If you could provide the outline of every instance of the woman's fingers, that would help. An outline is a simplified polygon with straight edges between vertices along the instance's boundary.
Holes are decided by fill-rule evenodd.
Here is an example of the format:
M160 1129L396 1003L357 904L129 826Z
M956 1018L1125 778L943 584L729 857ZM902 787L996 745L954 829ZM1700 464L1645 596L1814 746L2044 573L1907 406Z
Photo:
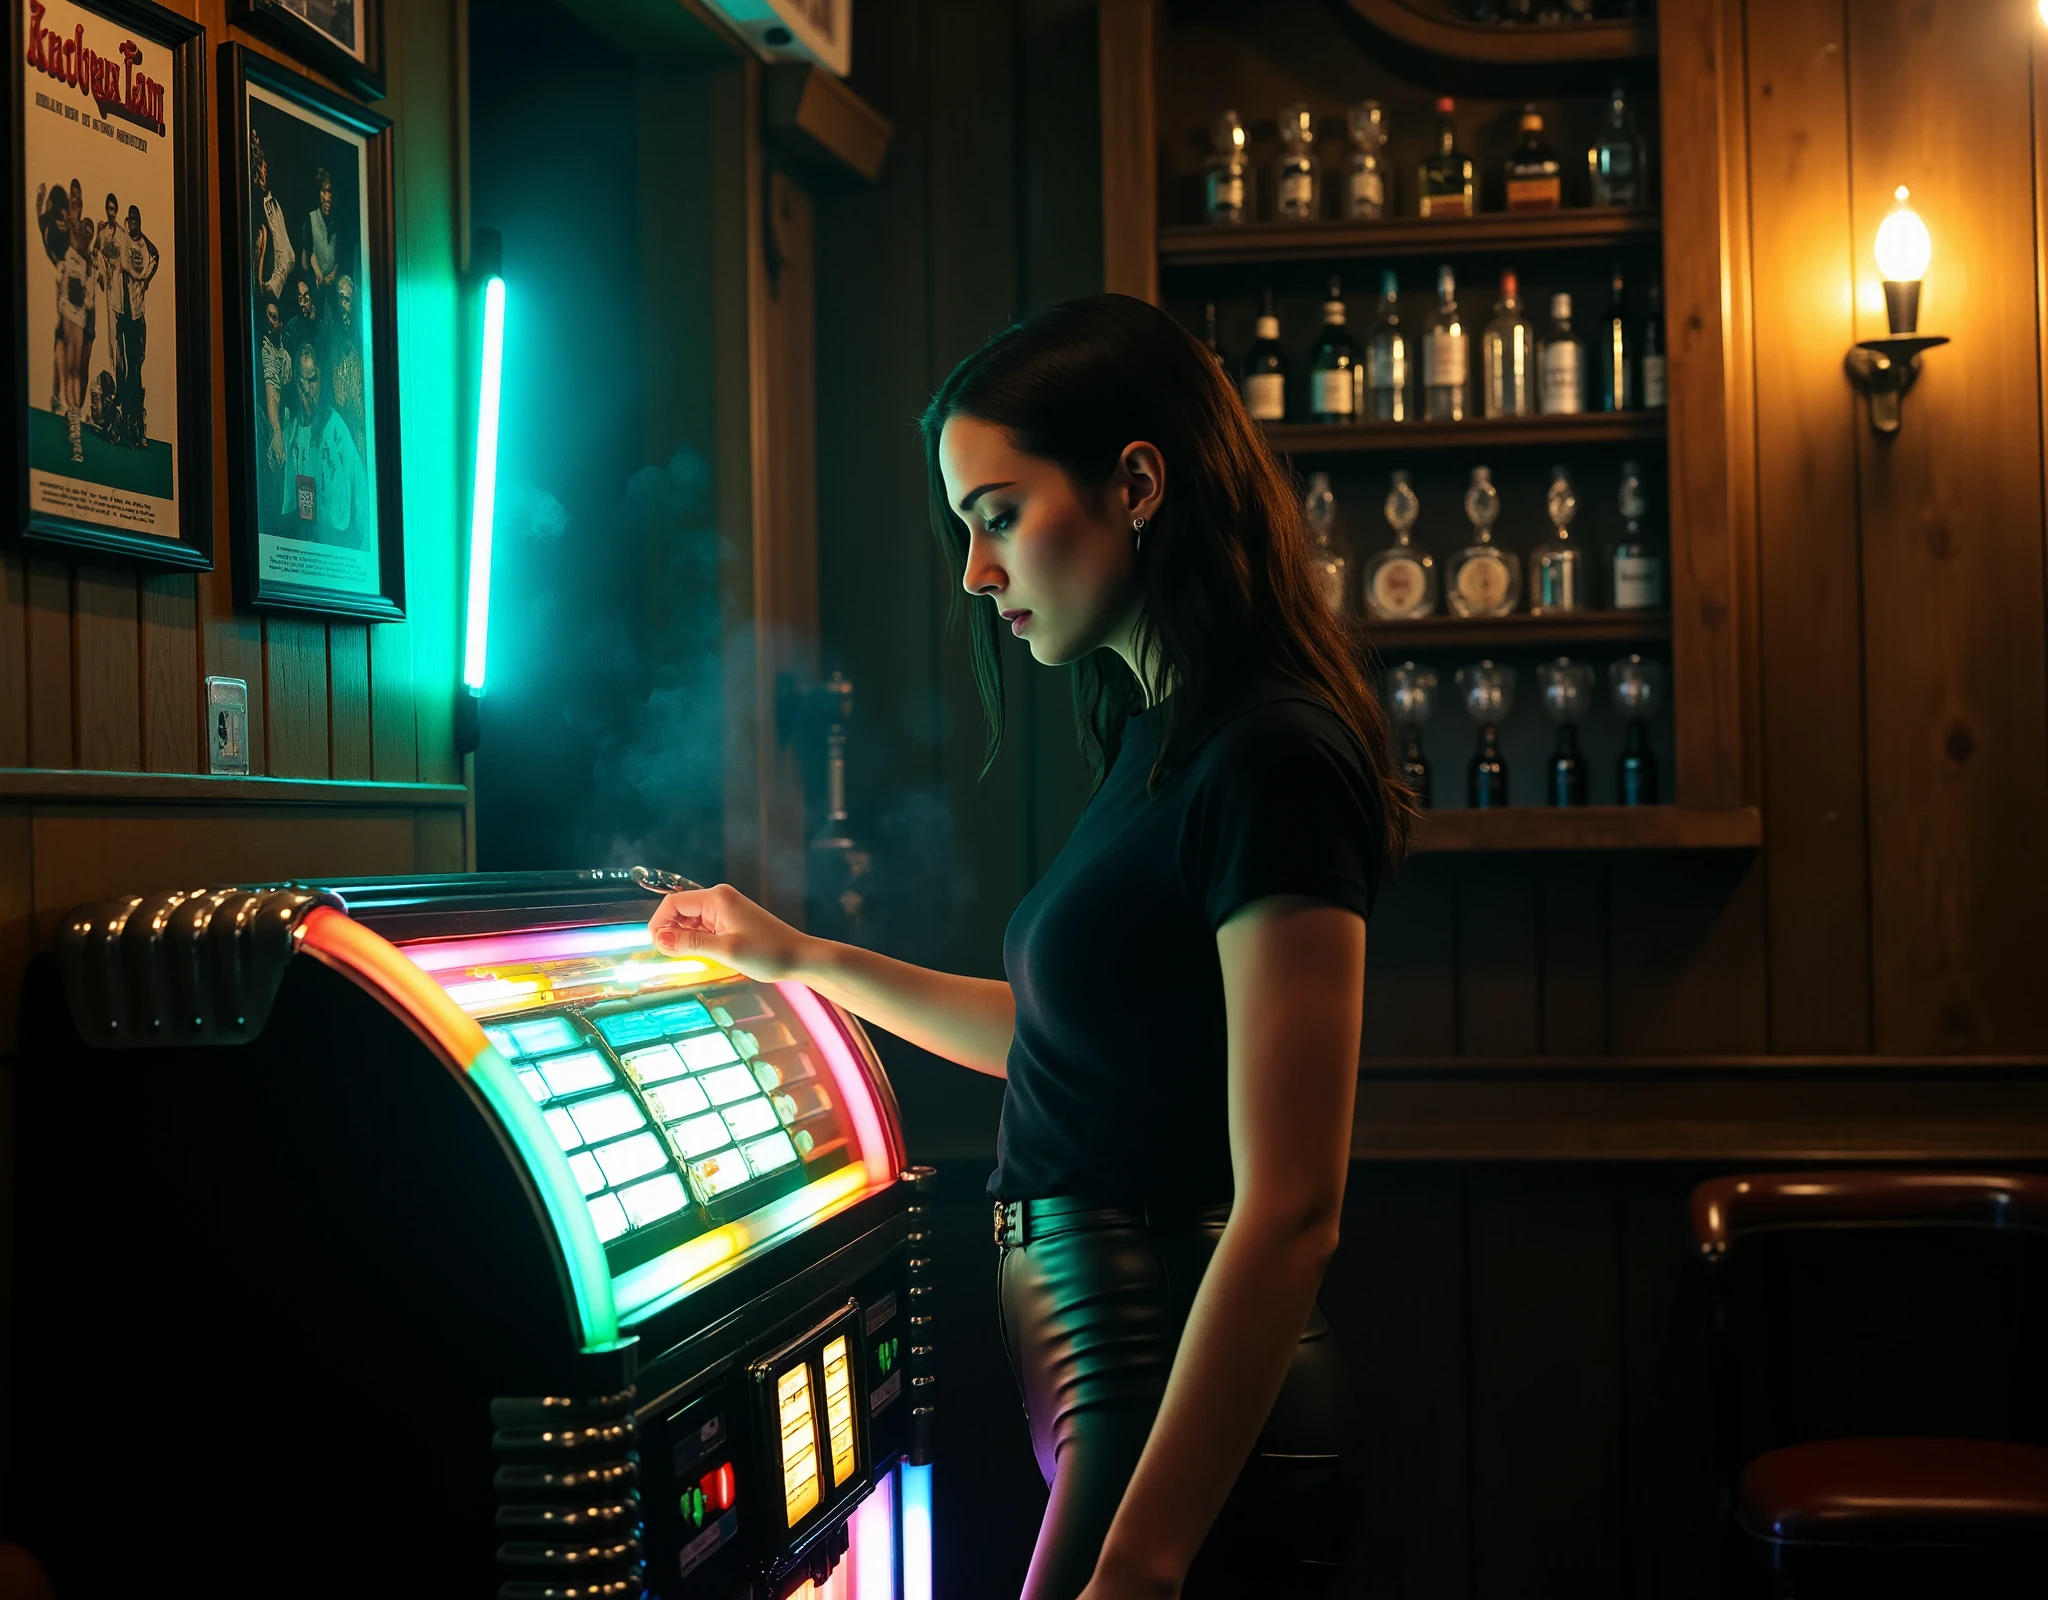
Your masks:
M690 947L683 936L689 932L705 931L703 912L708 891L691 890L672 893L664 897L649 920L651 939L656 949L670 955L683 953Z

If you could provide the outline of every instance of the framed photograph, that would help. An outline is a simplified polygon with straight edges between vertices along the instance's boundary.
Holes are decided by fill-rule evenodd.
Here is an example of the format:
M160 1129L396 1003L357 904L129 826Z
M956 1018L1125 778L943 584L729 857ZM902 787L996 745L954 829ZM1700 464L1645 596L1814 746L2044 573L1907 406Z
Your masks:
M12 300L4 323L12 412L4 428L14 501L13 526L23 537L164 567L206 569L213 565L211 352L206 174L204 32L197 25L147 0L0 0L9 14L14 48L5 72Z
M230 382L229 493L237 602L248 606L389 620L405 614L389 121L242 46L221 48L224 273Z
M385 92L383 45L383 0L230 0L229 20L291 53L295 58L368 99L383 99Z

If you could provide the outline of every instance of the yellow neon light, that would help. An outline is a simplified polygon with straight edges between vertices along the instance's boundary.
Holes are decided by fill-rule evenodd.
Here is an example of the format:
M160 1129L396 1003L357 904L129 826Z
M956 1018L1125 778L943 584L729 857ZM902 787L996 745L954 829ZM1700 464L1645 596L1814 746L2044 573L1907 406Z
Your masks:
M826 1343L823 1352L827 1434L831 1453L833 1486L842 1485L852 1476L857 1464L856 1439L849 1367L847 1338L842 1335Z
M818 1464L808 1362L802 1361L777 1377L777 1383L786 1507L786 1525L792 1528L819 1503Z

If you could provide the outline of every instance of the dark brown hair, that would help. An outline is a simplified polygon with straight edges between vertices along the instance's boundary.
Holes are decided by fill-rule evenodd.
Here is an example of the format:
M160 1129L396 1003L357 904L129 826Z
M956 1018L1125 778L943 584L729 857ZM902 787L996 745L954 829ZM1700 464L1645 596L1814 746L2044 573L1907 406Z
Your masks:
M1137 641L1139 659L1159 661L1174 690L1164 703L1155 784L1178 764L1206 715L1253 673L1290 679L1325 704L1359 739L1378 785L1383 864L1389 875L1406 853L1414 801L1395 773L1386 718L1362 670L1368 650L1360 628L1330 613L1317 592L1301 495L1215 358L1168 314L1146 302L1122 295L1096 295L1054 306L998 334L955 367L922 416L933 532L956 579L965 569L969 532L948 501L938 455L945 421L963 415L999 427L1027 454L1054 461L1084 490L1105 484L1132 441L1152 442L1166 461L1166 495L1143 537L1138 573L1143 595ZM1116 757L1127 717L1144 707L1139 684L1116 652L1100 648L1073 665L1077 735L1098 782ZM987 760L992 762L1003 734L1004 700L997 607L973 604L967 616L971 661L988 728Z

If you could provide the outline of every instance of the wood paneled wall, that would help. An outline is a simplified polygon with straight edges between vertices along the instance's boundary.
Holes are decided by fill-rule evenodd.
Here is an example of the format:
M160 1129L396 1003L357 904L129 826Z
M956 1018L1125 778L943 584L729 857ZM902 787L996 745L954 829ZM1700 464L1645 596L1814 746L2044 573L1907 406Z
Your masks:
M458 642L460 348L456 275L463 255L459 99L464 0L414 0L387 8L387 98L379 107L398 124L394 174L409 620L382 625L258 615L233 608L227 501L228 331L217 314L212 337L216 567L211 573L160 575L0 543L0 1056L10 1049L21 960L69 905L94 896L175 884L331 872L461 868L466 857L465 788L452 730ZM206 779L202 682L208 674L240 677L249 683L251 779ZM219 109L208 62L211 304L221 305ZM275 56L280 53L227 27L227 0L173 0L173 8L204 23L211 48L231 39Z

